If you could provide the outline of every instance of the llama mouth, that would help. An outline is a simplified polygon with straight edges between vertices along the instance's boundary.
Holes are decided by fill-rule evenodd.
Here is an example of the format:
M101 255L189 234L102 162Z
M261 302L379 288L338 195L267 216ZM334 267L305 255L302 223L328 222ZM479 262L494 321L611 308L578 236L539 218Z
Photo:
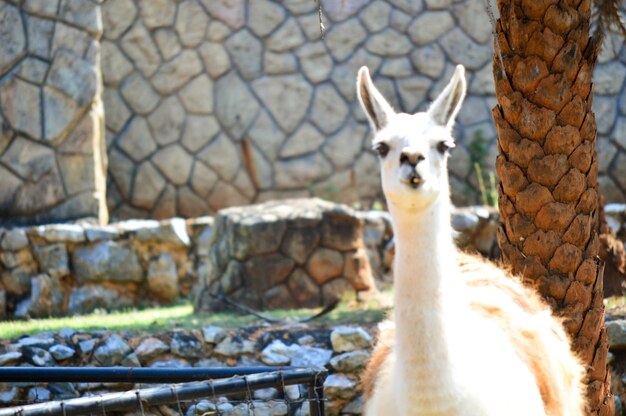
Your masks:
M423 179L417 176L412 176L403 180L402 181L402 182L413 189L416 189L424 182Z

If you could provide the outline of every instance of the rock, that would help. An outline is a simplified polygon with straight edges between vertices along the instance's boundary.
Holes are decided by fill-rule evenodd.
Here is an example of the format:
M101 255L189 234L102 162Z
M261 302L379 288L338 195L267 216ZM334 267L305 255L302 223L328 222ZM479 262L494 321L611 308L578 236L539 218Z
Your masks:
M138 73L135 72L130 75L121 83L120 92L124 99L135 113L142 115L147 115L155 109L159 103L160 97L151 85ZM149 132L146 125L145 131L139 132L141 135ZM133 118L133 124L138 120L144 120L141 118ZM128 152L129 156L135 157L134 152ZM148 143L154 143L151 138ZM118 138L118 143L120 142Z
M594 93L601 95L614 95L619 93L620 89L623 84L626 77L626 70L617 60L609 63L598 65L596 70L594 71L593 75Z
M326 35L326 44L332 55L338 62L341 62L353 54L359 44L367 38L367 32L365 29L357 19L350 19L350 20L334 25L331 28Z
M53 88L46 86L43 89L44 138L50 142L55 142L75 123L80 115L80 103L70 98Z
M408 34L416 45L421 46L433 44L440 37L452 29L456 25L452 16L448 11L427 11L416 18L411 24L408 29Z
M84 107L92 102L96 94L98 77L96 68L86 61L69 52L62 50L56 52L47 77L47 84L53 86L61 91L67 96L76 101L79 107Z
M264 364L274 366L287 366L291 361L291 357L293 350L299 347L294 345L290 346L285 345L282 341L278 340L274 340L272 343L265 347L261 353L261 360Z
M118 238L120 234L118 230L114 227L110 226L102 226L84 225L84 231L88 241L93 242L104 240L112 240Z
M254 121L259 111L260 106L256 99L251 93L246 85L236 73L237 72L233 71L220 79L215 83L216 99L216 114L223 128L234 139L239 140L243 135L247 129ZM267 78L262 78L254 83L260 82Z
M196 114L209 114L213 112L213 83L211 79L205 75L202 74L189 82L179 93L180 98L186 110L191 113Z
M285 234L280 250L301 265L305 263L316 246L318 245L320 238L319 232L314 227L307 227L305 228L289 229Z
M58 361L62 361L67 359L75 355L75 350L67 346L61 344L57 344L50 347L49 351L53 358Z
M287 133L293 132L303 119L307 111L312 95L312 90L309 84L305 81L301 75L292 75L265 77L255 80L251 85L263 103L269 110L280 127Z
M319 129L328 134L335 132L342 126L349 112L349 108L335 89L329 84L325 84L316 89L315 99L311 111L311 119Z
M102 4L102 19L105 30L104 37L111 39L116 39L129 28L135 19L137 12L137 8L132 0L108 0Z
M393 7L385 1L376 1L369 4L359 15L360 19L370 33L378 32L386 27L390 19L390 15Z
M16 251L28 246L29 242L28 238L26 234L25 229L21 228L15 228L10 230L5 231L0 247L4 250Z
M305 187L312 183L325 179L332 173L332 166L324 156L319 153L312 153L300 157L277 161L274 167L276 189L296 189Z
M476 70L481 68L492 59L492 52L490 47L486 45L478 45L459 28L455 28L440 38L439 43L453 63L465 65L468 70Z
M101 58L102 74L105 85L118 85L126 76L132 72L133 68L131 62L127 59L119 48L115 43L108 41L103 41L101 44Z
M62 243L47 245L35 246L34 252L42 271L53 277L61 277L69 274L68 258L66 246Z
M315 43L309 43L304 45L298 49L297 54L304 74L312 83L316 84L321 82L327 80L332 70L333 62L322 42L317 42Z
M344 259L342 254L334 250L323 248L318 248L308 261L307 266L307 273L313 278L317 284L321 285L326 282L342 274L344 269Z
M153 362L150 366L152 368L191 368L191 365L186 360L180 359L170 359L168 360L161 360Z
M36 84L40 84L44 82L46 74L47 74L50 66L48 63L44 62L32 57L30 57L25 59L19 66L19 75L24 79L31 82Z
M50 391L52 395L54 400L65 400L73 398L80 396L74 387L73 384L68 382L69 383L49 383L47 387L49 391Z
M176 96L171 96L162 100L154 112L148 116L147 120L153 134L154 140L160 145L164 146L175 142L179 140L183 128L185 124L185 110Z
M5 74L18 60L24 54L26 47L26 39L24 25L18 8L12 5L4 3L0 10L0 76Z
M17 363L21 360L22 356L22 353L18 351L9 351L2 354L0 354L0 366L10 366ZM1 398L0 402L2 402Z
M173 219L157 222L151 222L148 224L142 223L138 226L134 237L139 241L149 243L165 243L176 247L185 248L191 246L191 241L187 230L185 221L181 218L171 218Z
M201 73L203 68L202 63L196 51L184 49L176 58L160 66L151 81L155 89L160 93L165 95L170 94L178 90L197 75Z
M248 17L248 26L260 39L268 35L282 23L286 14L284 9L277 4L268 0L257 0L249 4Z
M32 346L23 346L22 351L23 355L26 360L36 366L45 367L56 366L56 362L52 357L49 352L41 348Z
M198 151L213 139L220 130L220 126L215 117L211 116L189 115L186 124L181 142L184 147L191 152L194 153Z
M150 34L141 23L137 23L124 35L121 42L121 46L124 51L143 75L148 78L154 74L160 66L161 62L157 47L152 40Z
M201 0L202 3L209 12L209 13L228 25L232 29L236 30L242 27L245 22L245 9L243 0Z
M224 46L220 43L204 42L198 49L202 60L207 71L211 78L216 79L230 69L230 58Z
M173 24L176 13L176 4L167 0L153 0L141 5L141 17L143 22L149 30L161 27L170 26Z
M262 69L262 47L261 42L248 31L244 29L231 36L225 43L226 48L230 52L233 62L243 77L249 81L257 78L261 75Z
M267 255L254 257L250 259L245 263L245 267L248 279L246 283L246 287L251 290L262 292L285 281L293 269L295 264L293 260L280 254L276 253Z
M215 326L210 326L202 328L202 332L205 342L212 344L217 344L226 338L226 332L222 328Z
M223 340L215 347L214 352L219 355L232 358L237 358L245 353L249 353L254 351L254 345L251 341L245 340L242 341L236 338L228 337Z
M48 389L41 387L34 387L28 390L27 399L29 403L41 403L46 402L51 400L51 393Z
M358 155L362 150L363 141L368 131L365 125L353 123L349 121L336 133L329 137L322 150L326 156L336 168L347 168L351 166Z
M202 341L192 335L183 333L175 333L172 338L170 346L172 353L185 358L198 358L204 356L204 352L203 345Z
M429 44L419 48L415 48L411 54L411 59L414 66L418 73L423 74L433 79L439 79L442 75L445 68L446 59L445 55L439 46L433 43L434 44Z
M129 307L134 305L132 298L118 292L118 291L98 285L87 285L73 290L70 295L68 305L68 312L72 314L87 313L99 308L114 309L125 307Z
M393 56L402 56L408 54L412 47L410 41L401 33L394 29L388 28L383 31L369 37L366 44L366 48L368 51L377 55L386 57Z
M176 264L169 253L163 253L150 262L147 275L147 280L150 293L159 299L169 302L177 298L179 293L178 290L178 277Z
M43 317L47 317L61 314L63 311L63 304L64 298L59 280L55 278L51 278L45 274L41 274L32 279L31 286L30 297L23 300L17 305L14 316L22 318L30 317L34 318Z
M609 347L614 350L626 348L626 320L621 320L617 320L609 321L605 324L608 336Z
M330 361L330 365L336 370L340 372L347 373L351 373L356 372L364 368L367 364L370 358L370 354L366 351L362 350L358 350L340 354L333 357Z
M354 397L356 392L355 389L357 383L347 376L339 374L330 374L324 382L324 396L330 399L350 399Z
M139 359L135 353L131 353L124 357L120 363L121 366L126 367L141 367L141 363Z
M150 337L143 340L135 349L135 353L140 360L144 362L169 351L170 347L162 341L157 338Z
M188 153L178 144L172 144L159 150L152 156L152 160L168 180L175 185L183 185L188 182L193 164L193 157Z
M40 111L32 111L41 108L41 101L40 88L13 77L0 84L0 106L6 122L15 130L25 132L31 137L39 140L42 136L42 123Z
M269 51L265 51L264 58L264 73L267 75L283 75L297 72L298 66L298 62L295 56L290 53L276 53Z
M307 346L301 346L296 353L292 355L291 365L298 367L325 367L329 362L332 355L332 351L320 348Z
M239 168L240 153L237 147L225 134L220 134L205 147L196 157L204 162L221 177L228 181L232 181L235 177Z
M373 340L372 336L363 329L359 327L348 327L342 326L334 329L331 333L330 337L331 343L335 352L348 352L368 348L372 346Z
M95 349L94 356L99 363L104 366L112 366L120 363L127 354L131 352L131 349L127 343L117 334L112 334L100 345Z
M29 336L21 338L17 342L19 346L24 347L26 346L31 347L36 347L41 348L47 350L56 343L51 333L43 333L32 336Z
M20 296L28 293L31 287L31 280L35 272L31 266L20 266L10 271L6 271L1 274L3 285L7 293L11 293Z
M20 389L17 387L12 387L8 390L2 391L0 393L0 403L5 404L11 405L12 404L17 400L20 394Z
M259 400L264 401L268 401L274 399L278 397L278 390L275 388L265 388L263 389L259 389L254 391L253 398Z
M111 241L102 241L90 246L77 247L72 254L72 265L75 277L81 283L96 281L133 282L140 282L143 278L143 272L138 260L137 255L130 249L118 243Z
M82 354L85 355L90 354L93 350L96 344L96 340L94 339L90 339L88 340L80 341L78 345L79 348Z
M271 51L276 52L285 52L293 49L303 44L305 39L294 18L288 18L278 29L267 38L265 43L267 48Z
M182 49L178 37L177 33L172 29L166 28L162 28L154 31L154 39L159 50L163 56L165 60L169 61L170 60L180 53Z
M204 38L207 27L209 22L209 18L203 9L196 0L188 0L178 5L178 10L175 27L182 43L185 47L192 48L197 47Z
M307 274L304 270L297 268L288 279L287 284L298 306L301 307L311 308L320 306L320 291L319 287Z

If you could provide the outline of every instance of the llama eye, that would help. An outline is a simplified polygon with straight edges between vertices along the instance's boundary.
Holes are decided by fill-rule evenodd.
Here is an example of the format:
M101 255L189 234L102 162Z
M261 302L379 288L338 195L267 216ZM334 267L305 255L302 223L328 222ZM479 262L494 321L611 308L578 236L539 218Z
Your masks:
M385 143L381 142L374 145L373 150L381 157L385 157L388 153L390 149L389 147L390 146Z
M443 155L446 152L454 146L451 142L447 141L440 141L439 143L438 141L436 148L439 153Z

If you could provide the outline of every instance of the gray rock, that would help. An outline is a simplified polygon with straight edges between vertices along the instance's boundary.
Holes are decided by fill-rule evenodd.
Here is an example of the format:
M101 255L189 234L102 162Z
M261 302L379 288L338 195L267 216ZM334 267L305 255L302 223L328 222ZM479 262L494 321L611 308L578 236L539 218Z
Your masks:
M262 38L268 35L284 21L286 13L284 9L279 4L266 0L258 0L250 3L248 13L248 25L253 32L259 37Z
M177 333L173 335L172 340L170 346L172 353L185 358L198 358L204 356L204 352L203 345L202 341L190 334L181 333Z
M470 38L459 28L454 28L438 40L441 46L453 63L465 65L468 70L476 70L485 66L492 58L492 52L490 46L486 45L480 45L476 43Z
M326 178L332 173L333 169L329 161L321 153L312 153L300 157L283 160L276 162L274 168L276 189L299 189Z
M135 353L130 353L121 360L120 365L126 367L141 367L141 363L138 357Z
M150 29L152 29L166 26L170 26L173 24L176 13L176 4L167 0L154 0L141 5L141 17L144 24Z
M155 109L159 102L160 98L158 94L154 89L139 73L135 72L126 78L122 83L120 87L120 92L125 101L134 112L140 115L147 115ZM146 129L139 134L146 132L149 134L146 123ZM128 156L135 157L132 151ZM136 118L133 120L142 120L144 119ZM148 143L152 143L151 139Z
M31 281L35 272L30 266L20 266L10 271L6 271L1 274L2 278L2 282L7 293L12 293L20 296L29 293L31 286Z
M0 96L1 102L0 107L5 120L13 129L27 133L31 137L38 139L42 138L41 123L41 113L38 111L31 111L35 108L41 108L41 101L40 88L36 87L31 84L13 77L0 84Z
M20 338L17 342L18 345L24 347L36 347L48 350L52 346L56 343L54 339L50 333L37 334L37 335Z
M51 393L54 400L65 400L73 398L80 396L74 387L73 384L68 382L69 383L48 383L47 388Z
M201 73L203 69L201 61L196 50L189 50L185 49L176 57L171 61L160 66L151 81L155 89L160 93L165 95L170 94L179 89L196 76Z
M209 18L204 10L196 0L187 0L179 5L176 20L175 27L182 43L185 47L192 48L197 47L204 38L207 28L209 22Z
M440 37L452 29L455 24L453 17L448 11L427 11L416 18L411 24L408 29L408 34L416 45L421 46L432 44Z
M340 354L333 357L330 361L330 365L336 370L340 372L347 373L352 373L357 371L365 367L370 358L370 354L366 351L362 350L358 350Z
M18 8L9 4L4 4L0 11L0 75L4 75L24 53L26 48L26 39L24 25Z
M52 278L45 274L40 274L31 280L31 292L29 297L21 301L17 306L15 312L15 316L20 318L31 317L46 317L58 315L63 311L63 305L64 297L61 291L61 285L58 278Z
M194 154L212 140L221 129L219 124L214 116L188 115L186 124L181 142L184 147Z
M278 29L267 38L265 43L267 48L271 51L276 52L285 52L293 49L303 44L305 40L304 36L295 19L289 17Z
M345 352L358 350L368 348L372 346L373 340L372 336L366 332L362 327L350 327L342 326L334 329L331 333L330 337L331 343L335 352Z
M358 20L359 19L351 19L332 26L326 35L326 44L332 55L337 61L341 62L343 61L353 54L357 47L367 36L367 32Z
M393 7L385 1L373 1L359 14L360 19L368 30L371 33L379 31L386 27L390 19L390 15Z
M279 396L278 395L278 390L275 388L266 388L262 389L259 389L254 391L253 395L254 399L260 400L263 401L268 401L274 399Z
M94 356L98 362L104 366L112 366L120 363L127 354L131 352L130 346L117 334L112 334L100 345L95 349Z
M22 357L22 353L18 351L9 351L2 354L0 354L0 366L9 366L13 364L15 364L20 361ZM1 398L0 402L2 402Z
M296 345L286 346L282 341L278 340L274 340L272 343L265 347L261 353L261 359L264 364L274 366L284 366L288 365L291 361L292 355L300 348Z
M208 73L213 79L216 79L230 69L230 58L224 46L220 43L216 43L206 42L198 48L201 58Z
M238 32L232 36L226 41L225 45L230 54L235 65L246 80L252 80L257 78L261 75L262 65L261 59L262 57L262 47L261 42L248 31L244 29Z
M80 350L83 355L86 355L92 352L96 344L96 340L94 339L87 339L89 340L80 341L78 345Z
M228 367L228 364L224 362L214 358L210 358L206 359L201 359L194 363L193 367L203 368L218 367Z
M196 157L206 163L214 171L220 174L222 178L228 181L232 181L235 177L239 168L240 155L240 151L236 145L230 140L226 134L220 134L203 149Z
M48 245L36 246L34 248L35 255L39 263L41 269L49 275L53 277L61 277L69 274L69 266L67 250L65 244L61 243Z
M20 389L17 387L11 387L10 389L6 390L0 392L0 403L5 404L14 404L15 402L18 398L20 394Z
M77 288L75 288L70 295L68 309L68 313L88 313L100 308L109 309L114 309L133 306L134 302L131 298L113 289L97 285L88 285Z
M158 144L165 145L173 143L179 140L181 132L184 126L185 118L185 111L178 99L174 95L162 100L156 109L147 119L149 125L152 130L155 140Z
M613 95L618 94L626 78L626 69L620 62L614 61L609 63L598 65L593 74L594 92L600 95Z
M111 240L119 238L120 233L118 229L112 226L99 226L87 225L83 228L88 241L93 242L104 240Z
M62 361L74 356L76 351L72 348L61 344L57 344L52 346L49 350L54 359L58 361Z
M102 241L90 246L77 247L72 255L72 263L74 274L77 280L82 283L86 282L101 281L128 282L138 282L142 280L143 276L143 272L138 260L137 256L131 249L112 241Z
M330 374L324 383L324 395L330 399L350 399L354 397L356 393L356 389L355 388L357 384L354 380L344 375L338 374Z
M215 326L210 326L202 328L202 332L205 342L212 344L217 344L226 338L226 332L222 328Z
M412 47L410 41L401 33L394 29L388 28L381 32L370 36L366 44L366 48L370 52L380 56L400 56L408 54Z
M254 345L251 341L245 340L241 340L232 337L228 337L223 340L215 347L214 352L219 355L232 358L237 358L243 354L250 353L254 351Z
M146 361L159 355L165 353L169 351L170 347L162 341L154 337L150 337L145 339L139 344L135 350L135 353L141 361Z
M43 367L56 366L56 362L52 357L49 352L44 349L38 347L24 346L22 350L23 355L26 360L36 366Z
M321 348L306 346L301 346L296 353L292 355L291 365L298 367L325 367L330 361L332 355L332 351Z
M149 291L156 297L165 301L171 301L178 297L178 278L177 267L172 257L169 253L163 253L151 261L148 268L147 279Z
M332 70L333 64L333 60L321 41L315 43L309 43L304 45L298 49L297 54L304 74L312 83L316 84L321 82L327 80Z
M15 251L19 250L28 246L29 242L28 238L24 229L22 228L15 228L10 230L5 231L3 239L1 245L2 249L7 250Z
M320 85L316 90L315 97L311 111L311 119L319 129L328 134L335 132L342 126L349 112L349 108L337 91L333 88L331 84Z
M193 164L193 156L188 153L178 144L172 144L157 151L152 157L153 162L159 169L171 184L182 186L188 182Z
M363 413L364 405L365 400L363 395L359 395L358 397L349 403L341 410L342 414L355 415L360 415Z
M264 73L267 75L283 75L297 72L298 68L298 62L296 56L290 53L276 53L269 51L265 51L264 56Z
M241 138L247 129L254 121L259 111L259 104L249 90L247 86L236 73L232 70L229 74L219 79L215 84L216 100L216 114L222 126L230 136L237 140ZM254 82L260 82L267 78L262 78Z
M67 51L59 50L56 53L47 77L47 84L53 86L61 91L67 96L76 101L79 107L83 107L91 103L95 96L97 88L97 81L98 77L96 68L88 62Z
M292 75L265 77L255 80L252 84L253 88L263 103L269 110L280 127L287 133L291 133L297 128L307 112L312 95L312 88L304 79L301 75Z
M178 37L177 33L172 29L168 28L160 28L154 32L154 40L165 60L170 60L180 53L182 49Z
M157 70L161 62L158 50L146 28L139 21L129 30L125 34L122 39L121 44L123 50L131 59L142 74L146 77L151 77Z
M28 390L27 399L29 403L39 403L46 402L51 400L51 393L48 389L41 387L34 387Z
M171 359L167 360L161 360L153 362L150 366L152 368L191 368L191 364L183 359Z
M241 28L245 22L245 8L243 0L201 0L201 2L212 16L225 23L231 28L235 30Z
M213 112L213 81L203 73L190 82L178 92L180 97L186 110L191 113L196 114L209 114Z
M137 15L137 7L132 0L108 0L102 4L102 15L103 25L105 28L105 37L112 39L116 39L130 27Z

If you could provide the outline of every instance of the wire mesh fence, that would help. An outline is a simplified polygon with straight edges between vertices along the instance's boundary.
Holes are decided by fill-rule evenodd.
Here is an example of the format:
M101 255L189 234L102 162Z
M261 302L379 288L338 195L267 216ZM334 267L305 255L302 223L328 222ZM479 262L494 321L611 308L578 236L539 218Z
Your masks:
M8 407L0 409L0 416L44 416L97 415L108 416L125 412L145 416L154 415L221 415L298 415L324 416L324 402L323 384L328 372L324 368L261 367L164 369L123 367L101 368L51 368L0 367L0 382L7 383L141 383L144 387L121 392L101 393L89 393L82 397L37 403L38 397L30 397L26 400L13 400ZM256 395L266 389L275 389L274 395Z

